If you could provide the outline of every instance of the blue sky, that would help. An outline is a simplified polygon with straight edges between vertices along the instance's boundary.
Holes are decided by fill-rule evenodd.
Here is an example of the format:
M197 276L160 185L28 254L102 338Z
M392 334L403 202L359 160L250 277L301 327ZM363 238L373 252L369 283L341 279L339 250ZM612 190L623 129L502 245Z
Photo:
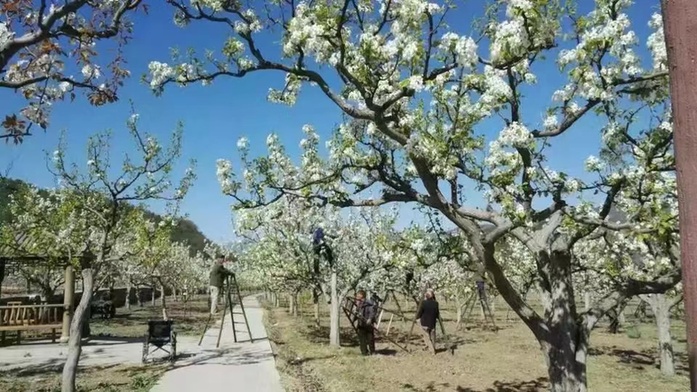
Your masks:
M135 37L126 48L125 56L133 76L120 92L121 102L99 108L91 107L81 98L72 103L62 102L55 105L47 132L37 132L21 145L0 145L0 171L4 172L11 164L10 176L28 181L40 186L53 186L53 180L45 168L44 151L54 151L60 132L67 130L68 157L79 164L84 165L84 148L87 137L97 131L112 129L114 134L114 148L120 152L128 148L124 123L130 113L129 99L133 101L141 120L142 129L166 140L178 121L184 123L184 140L183 159L177 170L183 172L187 159L196 158L198 179L183 205L183 209L208 237L217 241L232 239L230 199L222 195L215 176L215 161L219 158L235 158L237 139L243 135L250 139L253 154L264 153L267 133L278 132L291 154L297 155L302 125L309 123L316 127L325 141L335 125L340 122L340 112L318 89L307 86L295 106L291 107L267 103L266 96L269 87L280 87L283 76L279 73L256 73L242 79L221 80L208 87L192 86L184 88L170 86L161 97L156 97L139 81L150 60L169 61L171 47L187 48L192 46L202 52L204 48L217 49L222 46L226 32L218 26L195 23L186 29L177 28L172 22L172 10L162 5L163 9L152 7L148 16L136 18ZM600 122L590 118L554 141L549 166L560 171L565 170L578 175L580 166L585 158L597 150ZM546 65L536 68L539 84L525 92L527 96L523 114L529 127L541 124L545 107L550 103L551 93L564 84L562 76L549 59ZM630 12L635 30L643 43L650 32L646 23L659 4L657 0L642 0ZM472 16L480 14L483 7L479 2L466 2L451 18L450 24L456 32L469 33ZM262 50L271 53L279 53L278 37L265 33L259 43ZM0 92L3 111L7 107L17 107L21 102L12 91L4 90ZM499 132L500 124L489 120L483 125L492 136ZM405 208L400 221L404 224L419 217ZM481 197L470 189L467 197L475 204L481 204ZM588 10L590 1L581 1L580 11Z

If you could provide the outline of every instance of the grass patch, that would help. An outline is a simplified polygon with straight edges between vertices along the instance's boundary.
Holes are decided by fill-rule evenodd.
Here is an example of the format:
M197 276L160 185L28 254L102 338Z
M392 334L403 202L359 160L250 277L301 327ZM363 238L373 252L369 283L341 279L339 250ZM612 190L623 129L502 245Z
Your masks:
M275 358L276 366L279 370L282 383L286 392L324 392L325 390L318 379L309 371L302 366L302 361L297 352L295 352L293 347L284 340L284 335L288 329L288 324L279 325L277 317L277 312L264 302L264 314L263 321L266 328L268 338L272 348Z
M342 317L342 348L333 348L328 345L328 318L323 305L320 326L314 326L312 305L304 305L300 317L290 316L285 308L267 308L265 322L277 356L277 364L287 391L345 392L350 391L456 391L464 392L523 391L542 391L548 388L545 362L536 341L529 330L512 313L507 322L505 309L496 311L498 333L487 331L476 312L462 331L455 331L454 313L447 304L442 304L447 337L438 336L440 352L435 356L426 352L420 336L412 336L409 344L413 352L409 355L385 340L378 340L377 348L382 355L370 357L361 357L349 323ZM591 350L588 360L589 390L600 392L615 392L636 390L674 392L689 390L689 380L687 376L683 323L674 320L675 349L678 359L678 375L670 379L663 377L657 367L656 338L655 327L651 324L637 324L636 329L640 337L626 331L616 334L607 333L602 325L591 335ZM406 342L411 321L401 321L394 317L390 335ZM453 354L445 350L446 342L457 347Z
M78 371L77 391L82 392L147 392L153 387L164 371L164 366L133 367L119 366L96 367L82 368ZM59 392L61 388L61 372L57 370L35 372L27 371L0 373L0 390L6 392Z
M157 320L162 319L162 310L160 306L147 305L142 307L137 305L132 306L130 310L123 308L118 308L115 317L111 319L100 319L98 315L91 319L90 328L93 337L133 337L142 338L147 331L147 320ZM201 333L208 318L208 305L206 296L200 296L185 302L176 302L169 299L167 307L168 317L174 321L175 330L181 335L196 335Z

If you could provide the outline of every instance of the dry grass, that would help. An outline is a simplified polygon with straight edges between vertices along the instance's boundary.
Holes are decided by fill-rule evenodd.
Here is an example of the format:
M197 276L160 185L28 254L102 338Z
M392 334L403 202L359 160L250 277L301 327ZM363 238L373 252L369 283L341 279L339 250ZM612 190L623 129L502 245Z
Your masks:
M385 340L378 340L378 348L382 355L362 358L348 322L342 317L342 347L338 349L328 347L328 322L326 315L322 315L321 328L314 327L311 307L306 304L300 317L291 317L285 308L267 309L267 328L277 354L277 362L287 391L309 392L314 391L420 391L501 392L546 390L546 367L538 345L529 331L512 313L507 323L505 310L496 311L498 333L486 331L478 314L474 315L466 330L455 331L453 313L446 308L444 314L448 345L457 346L453 354L446 350L443 338L439 337L441 352L434 356L420 349L424 346L419 336L413 335L410 346L415 352L409 355ZM633 339L624 331L618 334L608 334L602 325L592 333L588 370L590 390L599 392L650 391L674 392L690 390L684 362L678 364L678 375L671 379L663 378L656 366L655 333L652 324L640 324L638 328L642 337ZM678 355L684 361L684 324L676 321L673 329ZM390 334L405 340L411 323L394 319Z
M160 305L152 306L148 304L142 307L135 305L129 310L118 307L114 319L100 319L98 315L91 319L90 325L92 336L97 337L103 336L110 337L143 337L147 330L147 324L148 320L162 319L162 311ZM175 329L179 335L193 335L200 334L208 317L207 296L198 296L186 302L167 301L168 317L175 321Z
M78 392L145 392L150 390L165 369L160 366L136 367L112 366L110 367L92 367L80 370L78 374L77 387ZM61 376L60 371L45 371L38 373L27 370L17 373L0 373L0 391L9 392L57 392L61 390L60 386Z

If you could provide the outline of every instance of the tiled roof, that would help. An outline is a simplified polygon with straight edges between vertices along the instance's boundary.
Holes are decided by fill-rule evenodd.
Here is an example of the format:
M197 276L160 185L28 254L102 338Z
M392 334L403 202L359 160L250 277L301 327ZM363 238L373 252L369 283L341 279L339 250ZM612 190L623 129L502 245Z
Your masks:
M15 235L14 241L9 241L0 243L0 259L19 260L41 260L46 258L46 255L28 253L23 250L31 246L34 240L30 235L24 232Z

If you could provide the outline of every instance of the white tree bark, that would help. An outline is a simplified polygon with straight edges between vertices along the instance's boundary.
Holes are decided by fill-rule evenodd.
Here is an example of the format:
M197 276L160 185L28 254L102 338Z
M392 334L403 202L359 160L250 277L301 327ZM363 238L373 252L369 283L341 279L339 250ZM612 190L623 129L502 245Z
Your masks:
M156 306L156 285L153 283L151 286L152 290L151 295L151 306Z
M460 328L461 326L463 314L463 308L464 304L462 298L462 294L458 293L455 298L456 302L456 328Z
M336 271L332 271L330 285L330 330L329 343L331 346L340 347L340 302L338 290L338 277Z
M93 296L94 282L93 269L84 267L81 273L83 282L83 289L81 298L79 303L75 310L73 319L70 328L70 334L68 344L68 352L62 374L62 392L76 392L76 378L81 349L83 326Z
M163 320L168 320L167 304L166 300L165 289L164 285L160 284L161 294L161 308Z
M131 308L130 296L132 289L132 283L130 278L126 278L126 288L125 307L128 310L132 309Z
M297 291L293 293L293 302L294 306L293 311L293 316L296 317L298 316L300 312L300 309L299 292Z
M317 298L315 299L314 308L314 314L315 326L318 327L320 326L320 303L319 298Z
M670 330L671 325L670 314L671 308L679 301L672 301L664 294L653 294L649 295L643 295L639 297L650 306L655 319L657 329L658 341L658 349L660 364L660 371L665 376L671 377L675 375L675 364L672 337Z
M297 315L297 306L295 302L296 298L294 294L292 293L288 294L289 299L288 306L288 313L294 316Z

